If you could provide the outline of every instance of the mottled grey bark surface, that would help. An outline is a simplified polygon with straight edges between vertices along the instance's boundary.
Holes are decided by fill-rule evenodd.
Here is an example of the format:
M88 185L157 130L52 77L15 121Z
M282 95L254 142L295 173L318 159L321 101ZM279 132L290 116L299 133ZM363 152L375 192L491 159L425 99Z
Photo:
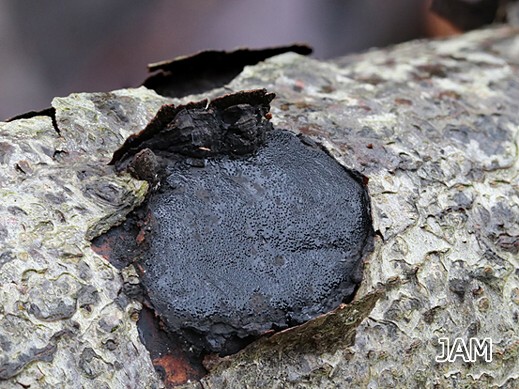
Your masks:
M519 380L519 164L518 160L519 106L519 31L504 27L476 32L447 41L415 42L326 62L287 53L246 69L226 88L207 94L212 97L232 90L265 88L277 94L272 110L274 126L306 135L325 145L339 162L368 176L376 238L374 253L366 259L364 279L353 303L301 326L261 340L236 355L214 362L212 372L197 385L208 388L239 387L482 387L516 388ZM137 335L135 320L140 305L121 295L123 276L90 248L89 240L123 219L144 197L148 186L125 175L117 176L107 162L128 135L143 128L162 104L176 100L163 98L144 88L107 93L77 94L54 100L57 130L49 117L41 116L0 124L0 387L18 388L20 384L36 387L160 387L149 357ZM441 338L492 338L493 361L436 363Z

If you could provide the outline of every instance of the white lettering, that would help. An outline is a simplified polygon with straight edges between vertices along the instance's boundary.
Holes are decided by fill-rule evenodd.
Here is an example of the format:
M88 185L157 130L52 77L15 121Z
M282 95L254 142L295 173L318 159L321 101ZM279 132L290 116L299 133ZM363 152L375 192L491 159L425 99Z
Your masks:
M455 338L451 348L449 338L439 338L438 340L442 347L442 354L435 358L436 362L440 363L449 362L456 362L456 358L460 358L465 362L475 362L480 357L482 357L486 363L492 362L492 340L489 338L485 338L481 340L474 338L470 338L468 342L461 338Z

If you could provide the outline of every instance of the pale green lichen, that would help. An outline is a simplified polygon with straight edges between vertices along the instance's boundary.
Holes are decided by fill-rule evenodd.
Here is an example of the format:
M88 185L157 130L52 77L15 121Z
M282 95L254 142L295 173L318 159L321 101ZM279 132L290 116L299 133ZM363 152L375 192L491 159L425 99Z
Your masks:
M107 157L121 144L125 137L151 119L161 105L170 101L142 88L137 90L100 94L77 94L54 100L59 133L54 127L50 117L42 116L2 123L0 133L3 144L8 146L1 162L0 211L0 324L3 346L0 356L1 370L2 387L16 387L18 382L36 387L115 387L132 386L151 387L160 385L145 349L138 337L133 315L139 304L120 297L122 280L114 268L91 250L89 239L123 220L128 212L143 201L148 188L147 183L116 174L112 167L107 166ZM121 113L115 128L111 104L121 104ZM107 121L116 132L104 131L97 121ZM20 161L29 161L32 170L26 172L19 168ZM118 345L115 349L107 349L103 344L110 339ZM114 324L107 330L107 322Z

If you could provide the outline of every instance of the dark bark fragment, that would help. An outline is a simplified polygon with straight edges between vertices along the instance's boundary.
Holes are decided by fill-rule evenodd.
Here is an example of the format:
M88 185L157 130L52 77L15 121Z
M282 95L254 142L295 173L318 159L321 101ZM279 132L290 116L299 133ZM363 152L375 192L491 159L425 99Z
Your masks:
M310 54L313 50L305 45L298 44L290 46L284 46L258 50L240 49L231 52L211 50L205 51L189 56L149 65L149 70L156 73L148 77L143 85L164 96L175 97L181 97L197 93L202 93L218 87L224 86L239 74L245 66L254 65L270 57L287 52L293 52L304 55Z
M262 141L262 135L269 125L266 116L270 108L270 103L275 95L263 89L259 89L226 95L211 101L205 100L178 106L170 105L163 106L152 121L140 133L130 136L114 154L111 163L116 165L119 169L124 168L129 157L146 148L150 149L157 154L161 152L174 153L189 157L202 158L223 153L240 155L252 152Z

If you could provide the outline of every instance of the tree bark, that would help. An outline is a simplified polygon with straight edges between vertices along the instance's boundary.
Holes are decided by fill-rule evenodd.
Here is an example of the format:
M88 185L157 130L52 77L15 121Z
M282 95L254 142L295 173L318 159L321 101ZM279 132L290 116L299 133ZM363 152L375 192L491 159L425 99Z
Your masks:
M0 386L10 388L20 387L158 387L162 385L137 334L136 321L140 305L121 294L123 275L90 249L90 240L123 220L146 197L147 183L116 173L107 163L128 136L143 129L162 104L186 102L238 90L264 88L277 94L271 108L274 126L305 135L324 145L338 162L367 176L376 238L374 251L366 260L362 284L353 302L301 326L259 340L237 354L215 361L208 376L189 387L221 388L226 387L472 387L516 387L519 379L519 164L518 160L519 106L519 31L501 26L442 41L418 41L329 61L321 61L287 53L247 68L226 87L180 100L162 97L144 87L104 93L82 93L52 100L52 113L0 124ZM440 338L492 339L492 361L440 363L435 360L442 352Z

